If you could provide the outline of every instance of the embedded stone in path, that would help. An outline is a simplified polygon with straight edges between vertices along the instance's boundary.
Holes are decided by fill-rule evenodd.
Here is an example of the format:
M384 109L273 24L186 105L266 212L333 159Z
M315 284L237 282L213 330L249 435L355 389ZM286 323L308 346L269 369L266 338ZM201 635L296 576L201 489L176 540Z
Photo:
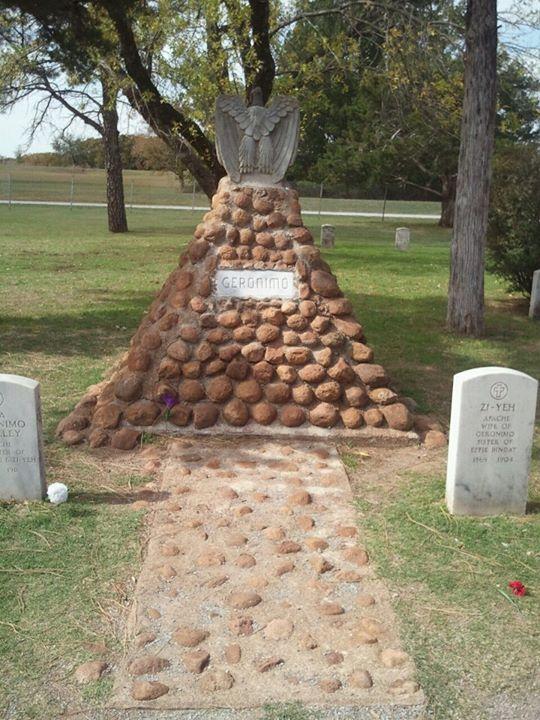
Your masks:
M309 707L354 709L365 706L367 713L383 708L384 718L420 718L425 698L416 681L414 664L400 645L387 592L375 574L356 524L353 500L346 473L334 448L326 442L284 443L254 438L226 441L208 439L196 454L187 438L170 440L167 455L161 466L161 497L155 509L146 558L138 581L130 621L127 652L115 680L113 707L177 710L181 718L192 709L242 708L251 719L266 702L300 702ZM163 578L163 547L176 546L181 552L166 557L176 575ZM177 497L181 487L181 503L171 506L170 497ZM232 536L244 539L242 543L230 542ZM219 467L208 460L218 457Z
M529 318L537 320L540 320L540 268L533 273L533 278L532 282L530 303L529 310Z
M519 514L525 513L534 428L538 381L524 373L506 368L487 367L473 369L454 375L446 489L447 504L451 513L462 515L493 515L506 513Z
M15 375L0 374L0 500L41 500L45 493L45 475L43 459L41 414L40 403L39 383L32 379ZM69 442L69 435L64 439Z

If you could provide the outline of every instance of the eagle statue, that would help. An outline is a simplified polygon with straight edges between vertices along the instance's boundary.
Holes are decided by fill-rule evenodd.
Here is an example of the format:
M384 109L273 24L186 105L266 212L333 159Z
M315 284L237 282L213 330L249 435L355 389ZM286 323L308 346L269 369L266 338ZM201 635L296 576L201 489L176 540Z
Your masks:
M299 105L297 99L286 96L277 96L269 106L265 108L261 89L257 87L251 92L251 105L247 106L239 96L231 95L220 95L216 102L216 144L218 158L233 182L253 181L259 183L275 184L283 179L287 169L294 160L297 151L299 130Z

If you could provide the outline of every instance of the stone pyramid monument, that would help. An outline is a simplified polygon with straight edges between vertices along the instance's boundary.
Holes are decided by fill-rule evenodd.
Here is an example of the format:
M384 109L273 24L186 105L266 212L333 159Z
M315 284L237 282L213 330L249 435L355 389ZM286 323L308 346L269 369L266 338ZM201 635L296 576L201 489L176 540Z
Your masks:
M58 434L69 445L87 440L91 447L109 445L121 449L132 449L143 431L172 435L184 432L362 436L412 440L414 419L408 407L389 386L389 378L365 340L363 330L330 269L314 245L312 234L303 224L297 192L281 181L295 154L298 140L299 112L296 100L281 96L265 108L257 91L249 108L235 95L218 98L216 116L218 156L229 174L221 180L210 210L204 217L186 251L156 297L132 339L130 348L105 381L92 387L58 427Z

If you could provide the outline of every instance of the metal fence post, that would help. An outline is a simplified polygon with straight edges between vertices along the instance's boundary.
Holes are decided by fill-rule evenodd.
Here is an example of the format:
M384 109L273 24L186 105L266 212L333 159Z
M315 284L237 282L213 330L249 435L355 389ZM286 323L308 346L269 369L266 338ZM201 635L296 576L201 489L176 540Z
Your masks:
M322 201L324 186L323 182L321 182L320 187L319 199L318 216L320 220L321 215L322 205Z
M70 192L70 209L73 209L74 193L74 178L73 175L71 179Z
M192 206L191 210L194 211L195 205L195 200L196 182L194 177L193 181L192 198Z
M386 206L387 198L388 188L389 187L385 186L385 192L384 197L382 215L381 220L384 224Z
M133 180L131 180L130 189L130 207L131 211L133 209L134 189L134 184Z
M12 178L11 173L8 173L8 206L10 210L12 206Z

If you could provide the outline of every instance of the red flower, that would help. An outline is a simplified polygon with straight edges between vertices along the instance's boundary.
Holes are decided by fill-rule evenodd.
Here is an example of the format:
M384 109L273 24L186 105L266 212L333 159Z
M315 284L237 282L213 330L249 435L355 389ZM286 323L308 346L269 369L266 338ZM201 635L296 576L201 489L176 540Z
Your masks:
M527 592L526 587L519 581L513 581L509 582L508 586L511 590L513 594L520 597L524 596Z

